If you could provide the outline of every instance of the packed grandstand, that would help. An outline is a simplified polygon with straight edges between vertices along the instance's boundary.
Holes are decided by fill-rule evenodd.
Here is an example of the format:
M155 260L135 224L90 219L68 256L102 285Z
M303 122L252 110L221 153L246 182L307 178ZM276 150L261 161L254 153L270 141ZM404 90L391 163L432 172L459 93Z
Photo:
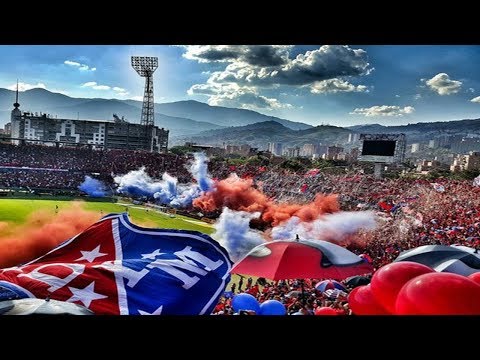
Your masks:
M252 209L253 203L229 202L215 203L215 197L205 199L205 193L197 194L192 202L181 204L185 211L196 214L200 211L214 219L219 217L223 206L235 211L260 212L262 216L250 219L252 229L265 231L274 238L276 229L294 216L311 204L320 203L319 196L335 196L336 205L329 205L310 219L304 218L305 222L315 222L317 215L345 212L368 212L375 215L376 226L346 231L337 238L328 239L363 257L375 271L393 262L403 251L425 245L463 245L475 249L480 247L480 187L470 180L454 180L449 178L429 179L398 176L394 178L378 179L359 168L344 166L340 172L330 172L305 167L295 170L277 165L265 164L233 164L227 160L211 158L208 162L209 179L217 184L226 181L248 187L252 194L263 196ZM114 178L143 168L152 179L159 179L166 173L177 179L179 185L200 181L188 170L194 155L161 154L142 151L81 149L32 145L19 146L0 143L0 189L7 191L27 191L34 193L85 195L79 188L87 176L100 180L113 195L120 184ZM360 285L343 280L337 284L332 282L322 289L317 285L324 279L297 279L272 281L261 277L238 276L230 283L213 312L218 315L229 315L240 312L231 304L237 294L250 294L261 304L268 300L275 300L284 304L288 314L312 315L327 307L339 314L352 314L348 299L349 292ZM280 204L298 204L298 209L287 212L287 218L277 218ZM161 203L162 196L142 197L142 200ZM366 283L370 282L371 274L364 274ZM270 211L277 212L270 218L264 215ZM174 206L174 202L160 205Z

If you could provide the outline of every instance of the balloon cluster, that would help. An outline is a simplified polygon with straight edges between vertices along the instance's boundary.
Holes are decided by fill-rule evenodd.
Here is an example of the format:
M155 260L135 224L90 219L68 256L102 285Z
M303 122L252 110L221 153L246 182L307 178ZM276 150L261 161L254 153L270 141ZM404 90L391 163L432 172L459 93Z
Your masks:
M232 300L232 306L235 312L240 313L241 311L245 311L249 312L253 311L257 315L286 315L287 312L285 306L280 302L276 300L268 300L260 304L258 302L255 297L249 294L245 293L241 293L234 296Z
M348 296L349 305L353 313L357 315L480 315L480 273L475 273L467 277L452 273L444 273L436 272L428 266L413 262L404 261L391 263L380 268L373 276L370 284L355 288Z

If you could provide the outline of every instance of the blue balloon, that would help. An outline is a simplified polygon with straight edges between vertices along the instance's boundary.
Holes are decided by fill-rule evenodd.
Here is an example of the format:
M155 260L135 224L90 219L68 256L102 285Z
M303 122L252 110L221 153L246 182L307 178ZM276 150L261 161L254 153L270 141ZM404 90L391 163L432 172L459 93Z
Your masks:
M258 314L260 310L260 306L258 302L255 297L249 294L245 293L240 293L242 294L235 295L233 298L232 302L232 306L235 312L239 312L241 310L252 310L256 312Z
M280 302L276 300L267 300L260 305L260 310L259 315L286 315L286 309L284 305Z

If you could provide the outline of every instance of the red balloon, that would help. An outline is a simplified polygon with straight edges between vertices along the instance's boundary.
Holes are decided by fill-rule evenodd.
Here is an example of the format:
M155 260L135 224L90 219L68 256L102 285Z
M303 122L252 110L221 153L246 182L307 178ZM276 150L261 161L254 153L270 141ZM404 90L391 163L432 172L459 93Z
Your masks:
M339 315L339 313L335 310L333 308L327 307L317 307L315 310L315 315Z
M480 315L480 286L472 280L464 276L452 273L439 273L438 272L421 275L411 280L402 287L397 297L396 306L396 314L403 315Z
M478 284L480 284L480 272L475 272L477 273L474 273L468 276L468 278L469 278Z
M425 265L414 262L406 261L401 261L388 264L380 268L373 276L370 284L373 295L381 305L393 315L395 312L395 307L397 296L402 287L411 279L423 274L434 272L434 270Z
M350 308L355 315L387 315L389 314L376 299L373 295L371 289L370 285L360 286L355 288L349 293L348 300Z

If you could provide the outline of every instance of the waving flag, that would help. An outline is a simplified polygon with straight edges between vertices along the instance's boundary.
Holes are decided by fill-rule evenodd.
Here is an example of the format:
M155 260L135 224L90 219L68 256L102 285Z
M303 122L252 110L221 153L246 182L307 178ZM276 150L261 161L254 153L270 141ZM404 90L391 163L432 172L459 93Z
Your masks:
M443 185L436 183L431 183L431 184L437 192L445 192L445 187Z
M45 255L24 265L0 270L0 300L29 297L34 298L46 298L75 303L85 306L97 314L126 315L194 315L211 314L230 279L231 261L225 249L207 235L195 231L143 228L131 223L126 213L107 215L82 233L66 241Z

